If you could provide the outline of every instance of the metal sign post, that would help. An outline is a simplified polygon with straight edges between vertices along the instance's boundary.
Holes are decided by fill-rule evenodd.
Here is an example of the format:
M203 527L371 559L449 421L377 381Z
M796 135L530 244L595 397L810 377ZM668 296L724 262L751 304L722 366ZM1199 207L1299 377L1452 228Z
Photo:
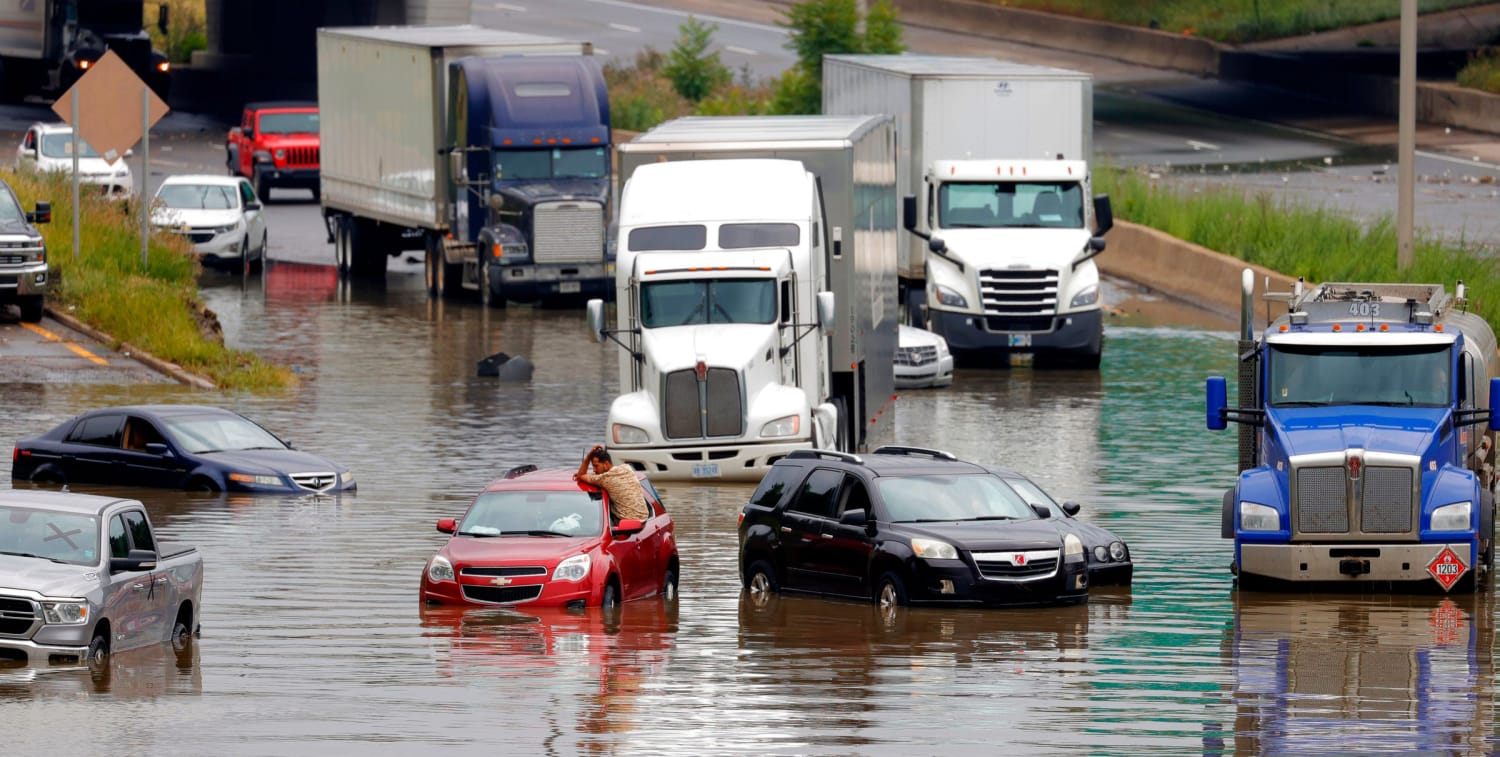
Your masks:
M147 189L149 182L149 130L151 125L150 110L150 100L151 92L150 87L142 83L141 97L142 101L142 130L143 134L142 155L142 187L140 195L141 217L141 262L143 270L148 267L148 251L149 229L150 203L147 199Z
M1417 0L1402 0L1401 9L1398 93L1398 207L1397 220L1398 270L1405 270L1413 264L1415 149Z
M71 135L72 167L72 246L73 256L75 260L79 257L81 232L80 193L79 159L80 145L78 122L79 92L77 88L72 88L71 93L72 131Z

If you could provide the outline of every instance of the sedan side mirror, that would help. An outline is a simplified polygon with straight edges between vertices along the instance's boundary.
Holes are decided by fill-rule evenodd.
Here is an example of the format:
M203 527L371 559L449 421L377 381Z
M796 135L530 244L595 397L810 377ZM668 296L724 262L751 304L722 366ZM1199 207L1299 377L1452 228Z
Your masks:
M152 550L131 549L126 558L110 558L110 573L150 570L156 569L157 553Z
M245 203L245 209L247 212L252 211L261 211L263 206L261 202L255 201Z
M50 223L52 214L50 201L38 201L33 212L27 214L27 220L34 224L41 224Z
M841 514L838 522L842 525L846 525L860 527L867 525L868 521L867 511L863 509L848 510Z
M164 443L154 442L145 444L144 450L146 453L158 456L170 456L171 452L169 447Z
M614 537L619 538L629 536L639 532L645 527L642 521L633 519L623 519L611 530Z
M1035 514L1036 513L1039 518L1044 519L1049 519L1051 516L1051 510L1043 505L1033 503L1029 505Z
M442 518L437 521L436 526L437 532L452 534L456 532L456 522L454 518Z
M1064 513L1071 517L1076 516L1081 509L1081 505L1076 502L1065 502L1060 506Z

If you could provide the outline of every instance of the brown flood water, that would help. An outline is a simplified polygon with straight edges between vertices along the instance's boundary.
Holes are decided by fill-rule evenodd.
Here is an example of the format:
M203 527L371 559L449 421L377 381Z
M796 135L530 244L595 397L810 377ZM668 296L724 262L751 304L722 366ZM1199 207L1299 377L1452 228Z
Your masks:
M739 592L735 553L736 515L750 487L666 483L659 486L676 522L683 569L678 603L632 602L617 613L427 609L417 603L418 572L443 539L433 521L458 514L480 486L512 464L570 465L601 435L615 379L615 348L587 340L580 312L428 304L411 276L391 276L388 289L345 291L324 268L281 265L243 289L228 283L204 291L232 342L298 367L306 382L281 396L204 395L173 386L30 384L7 386L0 440L35 434L89 407L150 401L218 403L246 413L302 448L327 454L354 468L361 490L344 498L209 497L148 490L111 490L145 500L166 538L199 546L206 563L202 636L187 648L122 653L103 670L0 668L0 722L7 724L7 753L206 755L693 754L1260 753L1477 752L1495 749L1494 610L1489 597L1276 596L1235 593L1227 569L1231 547L1218 537L1219 496L1234 475L1233 436L1203 430L1202 380L1232 366L1232 333L1186 327L1112 326L1099 374L962 371L951 389L904 393L898 403L896 442L932 446L1022 470L1128 540L1137 566L1133 590L1096 591L1087 606L1036 610L911 609L886 614L869 605L787 596L756 604ZM501 384L475 376L475 361L502 349L536 363L530 385Z

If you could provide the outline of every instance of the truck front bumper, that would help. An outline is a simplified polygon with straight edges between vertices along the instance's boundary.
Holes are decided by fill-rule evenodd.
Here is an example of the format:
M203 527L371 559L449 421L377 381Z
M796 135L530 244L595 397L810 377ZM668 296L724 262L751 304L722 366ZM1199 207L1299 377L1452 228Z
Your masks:
M931 330L945 338L952 352L1002 352L1033 353L1044 352L1098 354L1102 348L1102 310L1091 310L1053 316L1050 330L1035 332L1006 332L989 330L989 319L985 315L941 310L930 308Z
M0 266L0 303L14 302L21 298L35 296L45 295L49 285L48 267L44 262L30 265L14 266Z
M652 479L747 482L758 482L771 464L795 450L812 448L811 442L805 440L779 443L747 443L693 447L607 447L615 464L627 464L648 474Z
M1463 572L1456 578L1467 578L1474 568L1473 544L1460 542L1449 544L1422 543L1375 544L1241 544L1238 569L1240 574L1291 582L1357 583L1380 582L1437 582L1427 568L1446 548L1451 549L1463 566Z
M531 302L562 297L606 297L614 293L614 265L600 262L585 264L537 264L491 265L490 270L492 293L514 302Z
M317 190L320 186L320 168L279 168L262 164L258 164L255 170L266 187L289 188L303 188Z
M25 640L6 639L0 641L0 649L18 652L25 656L26 664L35 666L53 664L71 665L80 663L85 660L88 650L88 646L64 646L43 644ZM7 655L0 654L0 659L4 659Z

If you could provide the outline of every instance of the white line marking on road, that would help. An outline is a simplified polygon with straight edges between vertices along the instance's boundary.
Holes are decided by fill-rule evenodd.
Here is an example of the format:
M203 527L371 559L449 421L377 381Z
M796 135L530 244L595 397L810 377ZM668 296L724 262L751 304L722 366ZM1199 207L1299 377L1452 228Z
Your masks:
M754 29L770 32L780 35L784 35L788 32L780 27L718 16L649 6L622 0L586 0L590 2L641 11L660 13L685 18L691 15L701 21L716 23L722 26L731 26Z
M1219 151L1221 147L1216 144L1194 140L1186 140L1186 143L1195 150L1202 150Z
M641 28L617 23L609 23L608 26L613 29L620 31L631 33L641 33Z
M758 56L758 51L742 47L734 46L726 46L725 50L728 52L736 53L748 56Z
M505 10L517 12L526 12L526 7L497 2L493 4L493 8L497 10Z

